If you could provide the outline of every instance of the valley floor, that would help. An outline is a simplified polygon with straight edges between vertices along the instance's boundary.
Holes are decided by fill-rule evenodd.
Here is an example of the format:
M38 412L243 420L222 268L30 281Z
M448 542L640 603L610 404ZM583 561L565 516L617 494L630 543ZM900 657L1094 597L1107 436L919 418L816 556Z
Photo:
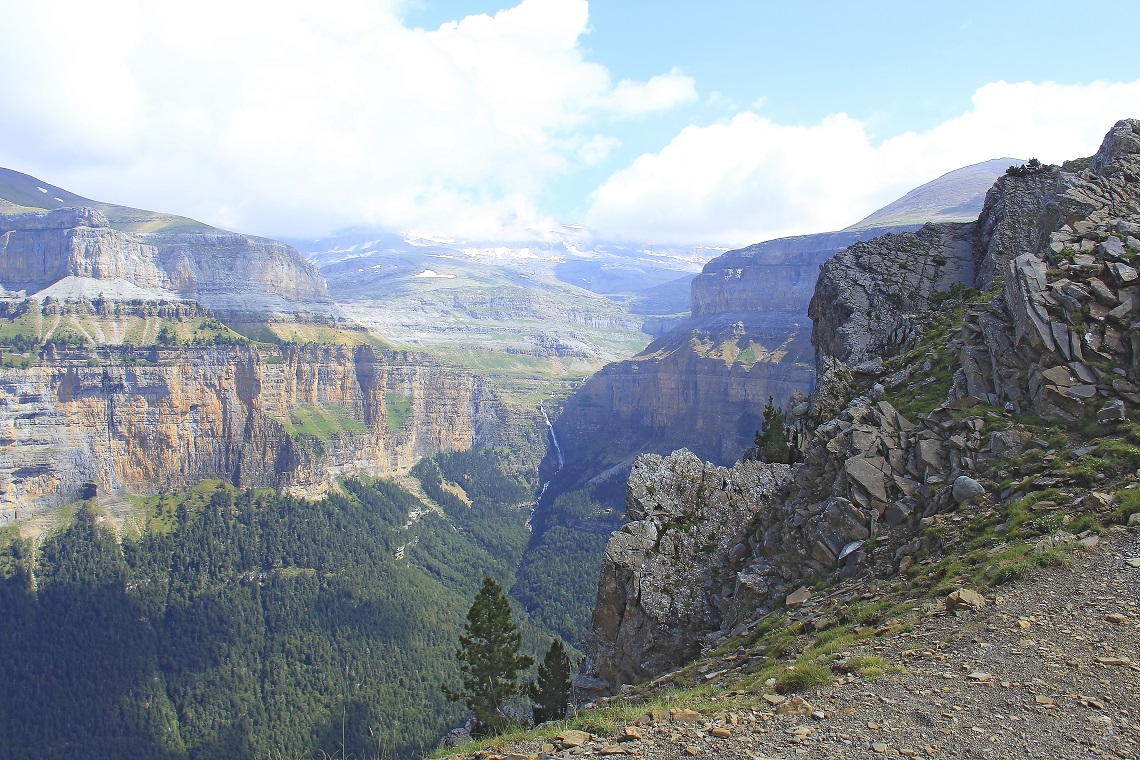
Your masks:
M915 619L895 633L860 641L839 654L841 661L882 657L885 674L870 680L854 673L818 690L782 696L734 691L701 698L699 714L680 707L643 716L632 729L615 736L595 736L578 748L567 748L557 737L496 750L504 756L543 757L635 756L655 760L697 757L732 758L792 758L943 757L966 758L1139 758L1140 749L1140 527L1110 529L1095 548L1075 552L1069 566L1043 569L1034 576L1000 588L981 610L949 614L942 608L915 608ZM707 663L710 669L729 666L723 676L713 669L710 680L729 679L735 664L731 655ZM489 760L494 752L478 753Z

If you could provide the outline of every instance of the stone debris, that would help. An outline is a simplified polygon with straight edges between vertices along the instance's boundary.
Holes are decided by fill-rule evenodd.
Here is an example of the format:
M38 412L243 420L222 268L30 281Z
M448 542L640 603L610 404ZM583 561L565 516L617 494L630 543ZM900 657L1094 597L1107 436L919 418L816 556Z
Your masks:
M978 592L968 589L962 588L953 592L946 597L945 606L948 611L967 610L976 611L986 607L986 600Z
M805 587L801 587L787 596L785 602L788 607L805 604L811 598L812 594L811 590Z

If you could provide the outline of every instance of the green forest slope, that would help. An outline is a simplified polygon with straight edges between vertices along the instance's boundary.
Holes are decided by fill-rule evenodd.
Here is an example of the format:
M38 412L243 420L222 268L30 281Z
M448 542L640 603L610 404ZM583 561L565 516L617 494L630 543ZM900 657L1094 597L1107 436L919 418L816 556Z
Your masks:
M525 485L506 476L485 456L474 451L424 461L428 492L463 491L468 502L443 500L447 514L439 514L391 482L344 482L343 492L318 503L221 486L175 497L151 497L144 531L117 537L97 512L83 507L69 527L34 544L9 535L0 561L0 759L73 755L88 758L240 758L346 756L377 757L408 756L435 745L442 733L463 720L463 707L446 702L440 686L460 682L454 656L464 615L485 575L508 587L528 538ZM524 621L524 648L537 652L547 641ZM461 487L438 473L468 472Z

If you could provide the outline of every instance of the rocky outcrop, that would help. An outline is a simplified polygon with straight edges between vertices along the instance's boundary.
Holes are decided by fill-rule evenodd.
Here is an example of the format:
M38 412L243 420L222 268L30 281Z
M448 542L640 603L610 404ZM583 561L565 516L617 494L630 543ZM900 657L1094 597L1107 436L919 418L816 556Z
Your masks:
M102 491L146 493L162 488L175 491L206 478L221 478L242 486L269 486L308 496L321 495L335 476L380 475L404 472L423 456L440 451L465 449L482 442L501 421L502 409L482 380L405 354L382 353L368 347L307 347L265 354L250 346L200 349L97 350L58 355L51 350L43 362L24 369L0 369L0 515L20 516L80 498L86 482Z
M850 246L823 264L807 313L813 322L813 336L817 357L829 356L850 364L857 364L875 356L886 357L912 345L917 338L913 315L928 311L934 292L949 290L953 285L970 286L974 284L974 243L976 232L974 224L942 224L927 226L916 232L882 237Z
M969 309L963 324L961 353L966 393L994 404L1009 403L1013 409L1032 409L1043 416L1076 419L1100 410L1108 403L1120 400L1124 409L1140 404L1140 335L1136 319L1140 314L1140 285L1135 267L1140 245L1140 121L1130 120L1117 123L1085 170L1058 173L1031 243L1006 262L1002 295L989 303Z
M0 215L0 281L6 289L35 293L66 277L81 277L103 279L126 279L143 288L169 288L169 279L158 265L156 248L136 238L113 229L104 215L93 209L59 209L61 210L12 215Z
M726 616L733 616L731 575L725 574L726 589L716 582L719 571L739 559L754 525L788 481L789 467L749 462L730 469L705 464L689 451L682 450L664 458L658 455L642 455L635 463L627 484L626 524L609 541L604 558L589 647L589 659L583 670L598 691L612 691L622 684L639 682L680 665L699 653L703 635L719 628Z
M1077 420L1116 398L1133 405L1140 400L1135 317L1140 310L1140 291L1135 266L1140 248L1140 122L1126 119L1113 127L1092 159L999 179L989 194L979 222L950 230L932 226L904 236L855 245L825 265L811 307L815 352L852 364L904 350L916 340L915 317L931 309L930 295L958 283L982 290L1001 287L994 299L968 307L955 349L960 354L961 378L954 393L1049 416Z
M1020 425L1013 413L1032 410L1042 416L1111 425L1134 415L1139 396L1140 311L1140 121L1119 121L1092 159L1000 178L977 224L928 226L919 231L852 245L822 268L812 304L813 338L821 370L811 400L792 404L791 421L804 443L804 459L778 488L723 515L702 510L730 499L721 493L759 466L747 461L727 470L699 469L682 453L671 467L689 471L685 478L670 477L669 460L645 459L629 482L629 525L611 539L601 580L584 686L597 692L648 679L731 633L742 633L781 603L794 608L811 594L796 589L817 579L858 572L874 557L880 578L908 570L922 555L941 550L947 533L937 529L962 505L989 498L992 472L1004 478L1002 463L1031 446L1049 446ZM703 558L700 545L662 552L650 542L659 524L646 525L643 492L659 504L686 503L693 535L711 537L712 558ZM704 610L703 620L687 620L639 589L683 568L690 605ZM826 627L833 623L808 611L784 616L788 625ZM918 407L913 400L932 382L938 396ZM921 410L905 417L889 400ZM666 646L679 653L671 662L661 652ZM702 495L687 502L696 482ZM1041 478L1039 488L1061 480ZM945 332L922 334L936 324ZM1035 550L1054 545L1048 536Z
M856 571L865 560L862 544L874 536L902 558L916 554L924 543L910 544L922 527L938 523L970 489L967 476L1026 440L999 442L982 434L983 419L943 407L915 422L904 418L890 403L856 395L837 416L813 430L807 442L806 461L794 469L744 460L729 469L704 463L683 449L665 458L646 454L636 461L627 485L627 523L607 544L580 690L587 695L613 693L624 684L643 682L682 665L728 633L741 630L782 603L794 589L819 577Z

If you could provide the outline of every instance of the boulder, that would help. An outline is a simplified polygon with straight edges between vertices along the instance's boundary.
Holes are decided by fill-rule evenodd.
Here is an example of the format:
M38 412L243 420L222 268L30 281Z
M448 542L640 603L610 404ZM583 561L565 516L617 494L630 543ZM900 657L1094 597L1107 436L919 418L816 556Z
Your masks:
M965 610L976 611L986 607L986 600L978 592L965 588L960 588L947 596L945 600L945 605L947 610L952 612L960 610Z
M800 588L788 595L787 596L785 601L787 606L793 606L802 605L809 601L812 595L811 590L806 587L800 587Z
M882 460L877 458L871 459L859 457L846 460L844 467L849 478L863 487L872 498L880 502L887 502L885 479L882 467Z
M1113 262L1108 267L1116 282L1122 286L1128 285L1137 281L1138 277L1136 269L1122 262Z
M1100 424L1107 424L1123 421L1127 419L1123 401L1119 399L1111 399L1097 412L1097 419Z
M1113 237L1108 237L1100 246L1101 250L1105 256L1112 258L1121 259L1126 257L1125 247L1119 238Z
M990 439L990 452L996 456L1005 456L1009 454L1019 454L1026 446L1032 436L1029 432L1007 430L992 432Z
M956 503L962 504L985 494L985 488L976 480L968 476L962 475L955 479L952 490L952 494Z

